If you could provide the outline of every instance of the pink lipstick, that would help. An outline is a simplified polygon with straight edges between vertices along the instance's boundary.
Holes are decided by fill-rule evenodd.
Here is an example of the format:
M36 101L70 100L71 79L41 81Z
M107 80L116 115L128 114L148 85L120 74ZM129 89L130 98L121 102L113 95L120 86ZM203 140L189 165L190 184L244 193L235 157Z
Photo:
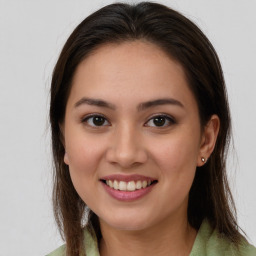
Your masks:
M131 201L139 199L149 193L157 182L157 180L153 178L140 175L109 175L111 176L106 176L101 178L100 180L102 183L104 188L109 195L114 198L118 200L125 201Z

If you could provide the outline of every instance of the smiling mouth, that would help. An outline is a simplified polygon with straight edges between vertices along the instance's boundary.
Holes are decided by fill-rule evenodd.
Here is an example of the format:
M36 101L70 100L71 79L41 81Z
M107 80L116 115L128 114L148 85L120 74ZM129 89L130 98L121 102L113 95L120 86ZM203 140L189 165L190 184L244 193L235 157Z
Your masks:
M130 192L142 189L144 189L152 185L157 183L157 180L143 180L131 181L125 182L127 181L121 181L113 180L107 179L109 180L99 180L108 186L109 187L115 190Z

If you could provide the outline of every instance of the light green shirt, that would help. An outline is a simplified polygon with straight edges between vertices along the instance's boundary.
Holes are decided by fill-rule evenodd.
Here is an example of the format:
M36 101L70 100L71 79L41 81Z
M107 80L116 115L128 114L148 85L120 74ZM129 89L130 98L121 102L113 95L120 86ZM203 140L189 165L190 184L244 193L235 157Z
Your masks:
M212 230L208 222L209 221L204 220L199 230L197 235L191 252L189 256L256 256L256 248L246 242L240 245L240 252L238 253L230 242L225 238L220 236L216 230ZM97 243L97 239L90 234L87 229L85 231L85 240L86 256L100 256ZM65 256L65 244L59 248L48 255L49 256Z

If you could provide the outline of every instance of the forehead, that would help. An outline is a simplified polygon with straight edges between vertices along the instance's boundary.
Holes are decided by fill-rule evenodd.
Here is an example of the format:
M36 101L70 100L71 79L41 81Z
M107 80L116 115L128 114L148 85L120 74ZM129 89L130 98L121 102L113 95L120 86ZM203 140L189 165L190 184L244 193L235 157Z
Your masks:
M158 97L162 98L167 96L179 98L186 101L193 96L189 89L184 71L182 66L168 55L156 45L148 42L139 41L125 42L118 44L108 44L100 47L78 65L73 79L70 98L77 98L81 96L103 98L107 98L111 101L125 100L129 95L135 101L146 101Z

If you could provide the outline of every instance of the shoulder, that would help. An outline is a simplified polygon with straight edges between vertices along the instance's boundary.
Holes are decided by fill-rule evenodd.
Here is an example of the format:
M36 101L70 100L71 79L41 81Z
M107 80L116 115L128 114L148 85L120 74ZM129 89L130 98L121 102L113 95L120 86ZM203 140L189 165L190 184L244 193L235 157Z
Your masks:
M61 246L49 254L45 256L65 256L66 247L67 246L63 245Z
M85 252L86 256L99 256L98 246L96 236L95 234L91 234L87 228L85 228L84 233L84 242ZM66 245L62 245L62 246L55 250L46 256L66 256Z
M209 255L214 256L256 256L256 248L249 244L245 239L239 246L239 250L236 249L233 244L229 242L229 240L220 234L215 230L213 230L207 220L204 220L200 228L190 255L191 256L205 256Z

